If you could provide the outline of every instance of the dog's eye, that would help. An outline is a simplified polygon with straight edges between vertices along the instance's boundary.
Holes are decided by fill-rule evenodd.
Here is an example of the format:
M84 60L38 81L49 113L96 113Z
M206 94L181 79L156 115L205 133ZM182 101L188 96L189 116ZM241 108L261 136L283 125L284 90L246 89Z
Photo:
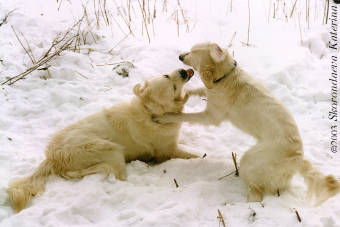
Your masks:
M176 91L177 88L176 85L173 85L174 90Z
M169 75L163 75L164 78L169 79Z

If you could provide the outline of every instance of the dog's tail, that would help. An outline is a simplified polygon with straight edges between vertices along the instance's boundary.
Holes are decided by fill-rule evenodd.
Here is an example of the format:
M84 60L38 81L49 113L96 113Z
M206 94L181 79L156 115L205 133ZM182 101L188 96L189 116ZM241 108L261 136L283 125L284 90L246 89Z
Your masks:
M299 171L304 178L306 185L307 183L308 191L308 195L309 197L313 197L316 199L315 204L316 206L319 205L325 201L329 198L337 194L340 190L340 184L338 180L336 180L334 176L330 175L326 176L321 173L315 168L312 165L309 161L305 160L303 160L301 167Z
M9 183L9 188L8 186L7 192L11 201L12 205L16 212L20 212L35 195L44 191L47 178L52 173L53 167L52 163L46 160L41 163L37 169L31 176L24 178L15 180Z

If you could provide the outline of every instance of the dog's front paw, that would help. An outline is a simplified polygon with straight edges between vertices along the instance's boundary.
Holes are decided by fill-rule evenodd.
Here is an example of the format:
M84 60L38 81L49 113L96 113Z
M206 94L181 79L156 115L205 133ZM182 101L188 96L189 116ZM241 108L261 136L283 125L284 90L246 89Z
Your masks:
M187 93L189 96L195 96L206 97L207 95L206 89L204 88L198 88L196 89L188 90Z
M163 124L171 123L167 117L163 115L164 116L156 115L152 115L152 121L156 123Z

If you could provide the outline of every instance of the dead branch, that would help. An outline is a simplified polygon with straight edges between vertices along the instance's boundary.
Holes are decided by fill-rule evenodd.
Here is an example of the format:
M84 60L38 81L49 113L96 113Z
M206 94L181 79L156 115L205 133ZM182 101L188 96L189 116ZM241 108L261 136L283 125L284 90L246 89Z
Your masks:
M247 46L249 46L250 32L250 21L251 23L250 14L250 4L249 0L248 1L248 31L247 42Z
M235 175L238 176L239 176L239 172L236 159L236 153L232 152L233 164L234 162L235 170Z
M175 178L173 179L177 189L179 186Z
M17 9L12 9L14 10L9 11L5 16L0 22L0 27L4 24L8 23L7 22L7 20L11 13L12 13Z
M223 217L219 209L218 210L218 217L217 217L219 220L221 224L222 222L223 227L226 227L226 225Z
M134 64L130 61L124 60L126 61L123 61L111 63L98 64L95 66L100 66L115 65L126 64L133 68L135 68Z
M228 45L228 47L231 47L232 45L232 43L236 35L236 31L235 31Z
M62 4L62 0L60 0L59 6L58 6L57 10L59 11ZM58 2L58 0L57 0L57 4Z
M33 65L30 67L25 71L15 76L11 77L2 83L1 85L5 85L6 84L11 85L18 81L18 80L25 79L25 76L36 70L48 62L52 59L57 56L63 51L70 48L71 44L79 37L79 28L77 33L72 35L71 33L73 32L75 27L80 26L85 16L84 16L79 20L67 30L61 38L59 33L52 42L52 43L49 49L40 57L38 61L36 61L34 57L32 57L30 53L25 47L17 35L13 27L12 28L21 45L25 50L26 52L30 57ZM52 49L55 49L53 53Z
M131 35L132 33L132 36L135 36L132 30L131 25L131 18L125 18L124 14L121 12L120 8L116 2L115 0L114 1L114 2L118 11L119 14L122 18L124 22L128 28L130 32ZM144 13L143 16L144 18Z
M22 47L25 51L26 53L29 57L33 65L34 64L36 63L36 62L33 55L30 50L30 48L28 49L24 46L22 42L18 36L13 26L11 24L11 27L17 39Z
M77 71L74 71L81 76L86 79L88 79L88 77L81 73Z
M295 208L294 210L296 215L299 222L302 222L302 220L297 210Z
M223 176L219 178L218 179L218 180L222 180L224 178L229 176L234 173L236 173L236 171L233 171L229 173L228 174Z
M109 54L112 54L112 52L114 49L115 48L123 42L129 37L129 35L125 35L119 42L108 51Z
M34 63L36 62L36 60L33 54L32 49L28 41L22 32L20 32L26 43L28 52L30 53L31 57L32 58Z
M327 0L326 11L325 20L325 24L329 23L328 22L329 9L330 3L329 5L329 0Z
M295 0L295 2L293 6L290 14L290 18L291 18L294 12L296 6L297 0Z
M184 11L181 5L180 0L177 1L178 6L181 11L182 16L184 24L186 24L186 32L189 32L190 30L188 22L188 20L185 15Z
M73 42L75 37L74 36L64 41L66 42L62 45L49 56L41 59L25 71L13 77L11 77L1 84L3 85L8 84L8 85L12 85L13 84L19 80L24 79L26 75L30 74L32 72L37 69L41 66L45 64L53 58L58 55L63 51L67 49Z
M149 33L147 25L147 21L146 14L144 6L142 8L141 2L140 4L140 0L138 0L138 1L140 8L143 18L144 23L143 23L145 27L147 36L148 38L149 43L151 42Z
M106 21L107 25L110 25L110 21L107 13L106 4L106 0L104 0L103 6L104 10L104 16L106 17L104 17Z

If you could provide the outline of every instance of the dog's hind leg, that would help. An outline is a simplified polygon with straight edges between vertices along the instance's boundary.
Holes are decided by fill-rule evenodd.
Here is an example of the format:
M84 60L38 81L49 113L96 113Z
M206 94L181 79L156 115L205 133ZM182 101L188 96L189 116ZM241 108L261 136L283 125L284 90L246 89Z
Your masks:
M88 175L99 173L101 173L107 176L111 175L109 174L114 174L117 179L122 180L126 180L126 165L124 155L120 152L110 152L110 154L108 154L109 158L91 166L87 168L71 171L66 172L66 176L64 177L71 178L81 178Z
M256 187L248 186L248 190L247 201L250 202L261 202L263 198L263 195L262 190Z
M113 143L107 140L96 138L84 144L80 145L77 149L64 153L68 154L66 157L64 156L61 162L66 159L68 160L68 168L62 171L61 175L66 178L80 178L90 174L101 173L105 174L107 176L111 174L115 175L117 179L126 180L126 166L124 152L123 147L118 144Z

